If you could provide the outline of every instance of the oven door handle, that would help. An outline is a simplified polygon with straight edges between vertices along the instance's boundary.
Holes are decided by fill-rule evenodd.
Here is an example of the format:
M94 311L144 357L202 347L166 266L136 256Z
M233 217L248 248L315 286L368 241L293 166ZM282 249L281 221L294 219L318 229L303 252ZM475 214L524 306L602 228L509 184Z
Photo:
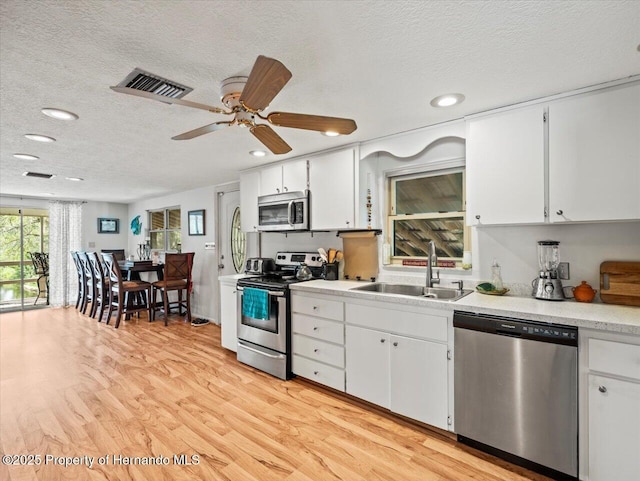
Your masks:
M240 340L238 340L238 345L245 349L260 355L274 359L281 359L285 357L285 354L273 355L249 346Z
M267 291L270 296L277 297L283 297L285 296L285 292L281 291ZM242 292L244 289L241 287L237 286L236 290Z

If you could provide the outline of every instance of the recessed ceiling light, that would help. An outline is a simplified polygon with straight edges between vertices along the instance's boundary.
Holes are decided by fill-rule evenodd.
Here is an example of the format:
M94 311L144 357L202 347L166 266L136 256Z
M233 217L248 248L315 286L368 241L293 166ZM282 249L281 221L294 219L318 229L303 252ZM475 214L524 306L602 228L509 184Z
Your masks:
M16 158L17 158L25 160L37 160L40 158L39 157L34 155L21 153L17 153L12 155Z
M66 177L66 180L73 181L77 182L85 180L83 178L75 177Z
M446 94L438 96L431 100L430 104L434 107L449 107L461 103L465 98L464 94L455 93L451 94Z
M42 108L42 113L52 118L62 120L75 120L79 118L78 115L72 112L54 108Z
M256 157L262 157L266 156L266 152L261 150L252 150L254 151L250 151L250 154Z
M25 137L31 140L42 142L55 142L56 140L55 138L43 135L37 134L25 134Z
M340 134L338 132L330 131L326 131L321 133L326 136L331 137L339 136Z

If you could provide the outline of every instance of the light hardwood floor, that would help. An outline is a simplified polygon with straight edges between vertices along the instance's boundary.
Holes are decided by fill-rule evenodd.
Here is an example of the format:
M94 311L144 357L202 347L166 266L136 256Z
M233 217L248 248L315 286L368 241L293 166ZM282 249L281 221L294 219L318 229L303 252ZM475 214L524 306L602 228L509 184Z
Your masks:
M213 324L195 328L174 316L166 328L161 320L149 324L146 319L123 321L118 330L80 314L71 308L0 314L0 421L2 454L41 455L43 464L22 466L0 465L0 480L150 480L312 481L329 480L359 481L514 480L543 480L547 479L461 445L443 435L407 423L329 393L300 379L284 382L236 362L235 354L220 347L220 328ZM56 465L44 456L95 457L93 467ZM167 465L114 465L114 456L124 459L164 456L169 460ZM199 464L177 465L172 456L183 454L188 459L198 455ZM108 456L108 465L98 465L98 458Z

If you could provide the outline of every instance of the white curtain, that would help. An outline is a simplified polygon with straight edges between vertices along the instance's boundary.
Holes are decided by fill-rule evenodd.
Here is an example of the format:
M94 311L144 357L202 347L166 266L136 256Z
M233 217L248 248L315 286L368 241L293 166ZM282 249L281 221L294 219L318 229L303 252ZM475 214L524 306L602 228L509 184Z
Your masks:
M74 202L52 201L49 205L49 245L50 267L50 305L56 307L65 307L76 302L77 295L77 271L69 252L81 250L82 242L82 202Z

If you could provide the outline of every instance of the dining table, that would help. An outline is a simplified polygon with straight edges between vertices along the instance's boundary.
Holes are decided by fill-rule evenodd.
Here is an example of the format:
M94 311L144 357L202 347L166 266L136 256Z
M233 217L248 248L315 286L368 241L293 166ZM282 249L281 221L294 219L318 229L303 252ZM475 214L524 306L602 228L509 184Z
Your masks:
M164 268L164 263L159 263L155 264L151 261L134 261L126 260L124 261L118 261L119 266L124 277L128 280L140 280L140 273L147 272L151 273L155 272L157 276L157 280L163 280Z

